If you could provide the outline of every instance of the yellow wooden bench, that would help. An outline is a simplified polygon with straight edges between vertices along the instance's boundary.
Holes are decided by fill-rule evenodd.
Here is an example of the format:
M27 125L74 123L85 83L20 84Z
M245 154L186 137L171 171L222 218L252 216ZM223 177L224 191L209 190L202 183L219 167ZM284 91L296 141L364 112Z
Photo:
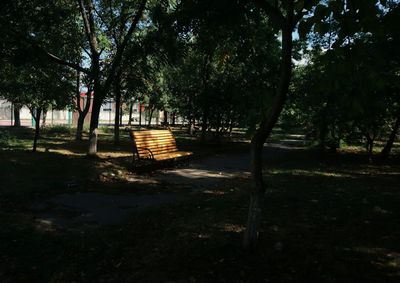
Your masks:
M179 158L185 156L189 156L193 154L192 152L180 151L178 150L174 136L170 130L143 130L141 131L130 131L130 135L132 140L134 144L133 153L133 157L134 161L137 159L144 159L156 161L160 161Z

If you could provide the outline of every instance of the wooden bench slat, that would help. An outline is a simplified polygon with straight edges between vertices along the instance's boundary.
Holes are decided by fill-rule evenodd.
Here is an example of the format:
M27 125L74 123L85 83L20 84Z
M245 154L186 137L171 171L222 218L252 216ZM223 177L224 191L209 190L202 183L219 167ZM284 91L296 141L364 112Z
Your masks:
M160 152L174 152L179 150L175 147L173 148L159 148L151 149L149 150L154 154L158 154ZM146 153L150 151L148 150L144 148L140 148L137 150L141 153Z
M149 146L153 145L164 144L175 144L177 143L173 140L169 140L153 141L148 140L144 141L139 141L137 139L135 143L138 145L141 144L149 145Z
M186 152L178 151L178 152L171 154L170 153L162 154L155 156L155 159L160 161L161 160L171 159L180 157L192 155L192 153L190 152Z
M140 148L147 148L152 149L152 148L156 149L159 148L172 147L176 148L177 147L176 144L172 143L168 143L170 144L137 144L137 147Z
M160 133L158 134L134 134L134 136L138 138L153 137L172 137L170 138L174 137L169 133Z

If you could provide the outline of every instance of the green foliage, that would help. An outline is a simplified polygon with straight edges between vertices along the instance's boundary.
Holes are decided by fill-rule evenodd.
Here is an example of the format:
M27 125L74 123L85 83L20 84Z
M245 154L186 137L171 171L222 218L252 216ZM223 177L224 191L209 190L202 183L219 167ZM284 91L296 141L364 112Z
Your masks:
M69 126L63 125L53 125L55 126L51 126L45 127L42 131L43 133L48 135L55 136L62 134L72 134L74 129Z

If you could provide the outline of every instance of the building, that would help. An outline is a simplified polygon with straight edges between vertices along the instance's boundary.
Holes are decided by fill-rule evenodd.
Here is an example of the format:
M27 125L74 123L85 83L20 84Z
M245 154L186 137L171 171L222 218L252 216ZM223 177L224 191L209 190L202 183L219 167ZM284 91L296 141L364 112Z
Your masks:
M46 125L65 125L76 126L79 115L78 111L66 109L64 110L57 110L49 109L46 116ZM112 125L114 124L116 106L112 99L107 99L101 107L99 118L99 124L103 126ZM14 120L13 105L9 101L0 99L0 126L9 126L14 124ZM149 124L145 106L141 105L137 102L133 102L132 109L132 125L139 125L139 120L143 126ZM23 106L20 112L21 125L26 126L33 127L35 122L28 108ZM124 103L122 106L122 125L128 125L129 120L130 104ZM151 125L158 125L162 118L162 111L155 111L151 121ZM86 101L86 93L81 93L81 107L83 108L84 104ZM91 107L85 119L85 124L89 125L91 113ZM139 106L142 108L140 112Z

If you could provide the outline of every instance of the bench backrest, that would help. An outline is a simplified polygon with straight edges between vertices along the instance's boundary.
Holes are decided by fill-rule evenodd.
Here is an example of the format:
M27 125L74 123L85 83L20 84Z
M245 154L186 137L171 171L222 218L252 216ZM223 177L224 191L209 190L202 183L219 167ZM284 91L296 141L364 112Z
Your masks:
M139 158L145 158L149 157L149 153L148 149L155 155L174 152L178 151L175 139L172 134L171 130L145 130L141 131L131 131L131 136L134 142L136 149L135 149L137 153Z

